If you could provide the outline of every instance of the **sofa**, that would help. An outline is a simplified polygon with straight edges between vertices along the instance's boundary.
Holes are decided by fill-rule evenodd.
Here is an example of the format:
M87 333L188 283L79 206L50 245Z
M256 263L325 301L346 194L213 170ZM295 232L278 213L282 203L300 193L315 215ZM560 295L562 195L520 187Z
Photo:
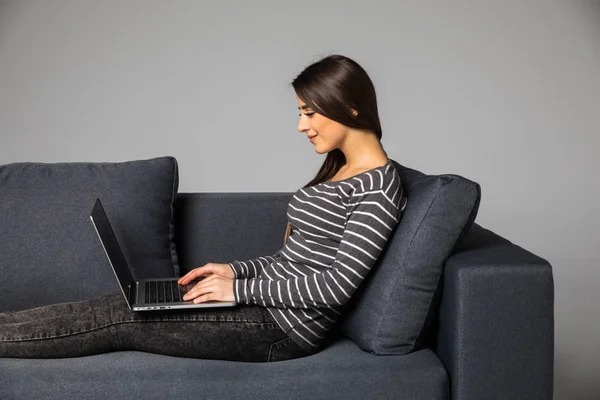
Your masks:
M554 298L552 267L547 261L475 222L476 206L443 257L425 322L410 350L381 340L375 347L358 337L354 330L360 329L360 315L341 322L321 351L309 356L280 362L256 363L181 358L133 351L121 351L75 358L41 359L0 358L0 399L161 399L165 398L256 399L551 399L553 390ZM165 201L173 202L167 232L175 243L161 247L176 260L176 268L166 271L151 263L136 263L138 276L179 276L191 269L209 262L225 262L272 254L281 247L286 225L286 206L293 193L275 192L249 193L178 193L172 181L165 188ZM16 282L17 275L28 279L27 265L16 265L15 257L24 257L36 250L17 252L19 246L25 246L25 227L21 236L0 237L0 274L1 311L22 309L55 302L82 299L118 289L98 244L91 230L89 244L100 265L91 265L86 261L76 268L65 267L68 274L92 276L92 283L76 289L53 279L61 273L62 264L49 262L36 265L34 277L46 277L52 284L40 292L38 279ZM55 166L34 178L9 179L16 174L42 168L40 164L22 163L0 172L0 228L17 230L21 227L14 220L20 216L30 226L42 217L31 217L22 210L33 209L34 199L26 207L16 200L28 190L51 193L57 182L42 188L50 180L77 182L77 174L59 175ZM99 178L98 165L69 165L80 173L86 167L97 180L82 177L80 187L66 186L55 192L77 198L70 207L56 200L56 210L82 208L75 215L85 217L95 195L119 200L106 201L108 211L117 216L128 200L140 193L144 184L154 193L163 189L147 182L148 173L138 174L140 183L129 192L114 196L125 184L109 184L106 177ZM416 198L416 187L425 174L397 164L401 172L409 203ZM151 229L135 218L136 229L117 223L120 239L149 236ZM391 310L402 316L417 306L395 303ZM374 301L361 291L350 308ZM122 212L122 221L143 207L141 195L130 212ZM392 250L386 247L381 258L392 268L399 258L386 258ZM58 194L39 199L40 207L47 207ZM364 292L376 283L376 278L369 276ZM87 241L68 253L84 252ZM378 264L371 273L389 270ZM81 229L92 229L86 220ZM85 234L79 233L71 240L76 241ZM170 169L162 176L175 175ZM76 197L88 191L85 199ZM19 293L12 287L19 283Z

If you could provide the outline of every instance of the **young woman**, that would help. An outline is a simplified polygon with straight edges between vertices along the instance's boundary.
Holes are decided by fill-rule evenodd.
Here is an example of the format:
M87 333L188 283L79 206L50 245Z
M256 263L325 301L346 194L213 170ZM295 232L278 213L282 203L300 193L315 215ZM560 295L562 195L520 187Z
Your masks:
M319 154L328 154L316 176L294 194L288 205L288 223L282 248L272 255L224 264L208 263L191 271L179 279L181 286L205 275L183 298L197 303L212 300L237 302L237 307L143 312L130 312L120 291L84 301L54 304L21 311L0 313L0 357L33 358L54 358L82 356L120 350L135 350L184 357L261 362L269 362L302 357L318 352L324 345L328 334L341 316L345 305L376 261L400 218L406 202L399 176L381 145L382 134L373 84L364 69L351 59L340 55L331 55L311 64L300 73L292 83L301 113L298 131L305 134Z

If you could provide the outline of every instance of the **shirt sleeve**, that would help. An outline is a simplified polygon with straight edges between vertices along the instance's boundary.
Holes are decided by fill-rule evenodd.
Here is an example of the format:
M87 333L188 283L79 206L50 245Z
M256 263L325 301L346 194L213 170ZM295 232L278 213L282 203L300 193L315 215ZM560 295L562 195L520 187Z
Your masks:
M233 261L228 264L233 270L235 279L247 278L251 278L258 277L264 266L274 262L279 251L274 254L260 257L244 261Z
M397 175L392 182L385 182L377 187L366 187L358 186L348 200L346 226L334 260L330 267L323 272L287 279L242 278L234 280L234 296L237 303L255 304L280 308L307 308L341 306L348 301L378 259L401 216L406 203L400 179Z

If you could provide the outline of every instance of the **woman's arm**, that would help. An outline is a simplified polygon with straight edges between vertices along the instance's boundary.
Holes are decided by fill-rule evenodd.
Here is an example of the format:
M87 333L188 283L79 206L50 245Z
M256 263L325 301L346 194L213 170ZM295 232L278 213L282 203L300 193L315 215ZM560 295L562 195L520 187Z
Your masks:
M275 261L275 257L277 253L244 261L233 261L228 264L233 271L236 279L251 278L258 277L263 268L267 265Z

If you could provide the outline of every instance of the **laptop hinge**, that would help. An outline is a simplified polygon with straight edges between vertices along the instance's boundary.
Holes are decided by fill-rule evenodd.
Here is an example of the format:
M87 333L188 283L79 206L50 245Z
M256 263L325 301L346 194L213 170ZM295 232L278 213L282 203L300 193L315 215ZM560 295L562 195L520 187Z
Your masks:
M132 306L137 304L137 289L138 283L136 280L129 285L129 299L130 303Z

